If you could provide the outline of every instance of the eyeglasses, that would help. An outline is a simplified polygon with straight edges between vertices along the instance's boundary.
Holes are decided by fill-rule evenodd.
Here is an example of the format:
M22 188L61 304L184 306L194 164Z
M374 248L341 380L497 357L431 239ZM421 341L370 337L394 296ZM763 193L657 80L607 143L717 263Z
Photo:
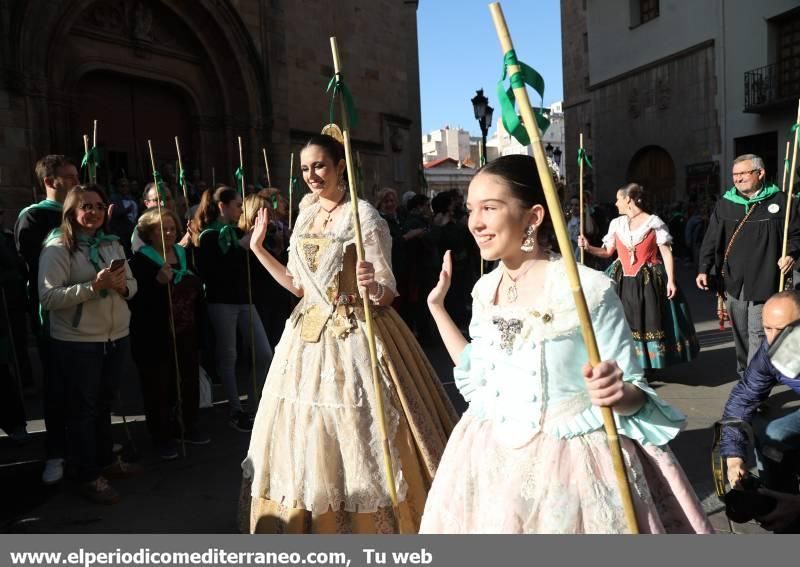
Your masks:
M734 172L732 173L732 177L738 177L750 175L760 171L762 170L760 168L756 168L748 171L738 172Z
M101 213L105 213L107 209L107 205L103 203L96 204L94 203L82 203L79 208L84 212L96 211Z

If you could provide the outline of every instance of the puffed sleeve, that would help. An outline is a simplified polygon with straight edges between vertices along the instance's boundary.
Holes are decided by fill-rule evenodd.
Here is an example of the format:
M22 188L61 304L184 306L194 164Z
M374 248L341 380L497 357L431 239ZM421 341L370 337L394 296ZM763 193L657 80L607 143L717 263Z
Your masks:
M636 358L633 343L628 325L625 319L622 305L612 286L604 291L601 303L592 314L592 320L602 360L614 360L623 371L624 381L637 387L646 395L646 401L636 414L628 416L613 414L619 433L644 445L662 446L675 438L682 428L686 419L683 414L659 398L644 378L642 370ZM590 404L584 410L566 419L556 421L551 427L551 432L562 438L576 437L603 428L601 408Z
M607 249L612 248L615 244L615 234L617 230L618 222L619 218L615 218L610 222L607 234L603 237L602 242L603 247Z
M650 225L655 232L657 245L670 245L673 239L665 222L656 215L652 215L650 221Z

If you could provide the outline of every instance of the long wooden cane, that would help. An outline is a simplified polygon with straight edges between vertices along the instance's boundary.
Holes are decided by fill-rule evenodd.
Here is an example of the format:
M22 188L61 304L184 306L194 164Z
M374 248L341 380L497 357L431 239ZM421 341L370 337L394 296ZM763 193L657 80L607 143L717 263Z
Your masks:
M789 187L786 196L786 200L784 226L782 246L781 258L787 257L788 248L788 239L795 177L796 179L796 166L798 150L798 138L800 135L800 99L798 102L798 112L794 130L794 139L791 165L789 175ZM785 280L785 274L781 269L779 283L779 292L784 290Z
M584 150L583 135L582 131L579 135L579 153L580 157L579 164L579 233L582 237L584 234L584 188L584 167L583 152ZM584 248L580 248L580 263L585 265L585 252Z
M86 163L86 171L87 179L88 183L92 184L91 164L88 160ZM89 136L84 133L83 138L85 152L85 156L89 156ZM85 159L89 159L88 157Z
M376 418L379 424L383 454L387 488L400 532L404 532L398 507L398 499L387 431L383 395L383 387L378 369L377 349L373 324L372 305L369 296L369 291L365 288L363 292L363 306L365 318L366 334L368 341L372 376L376 402ZM355 167L351 146L349 117L340 96L342 129L350 194L357 255L359 261L365 261L363 238L358 208L358 195L355 183ZM336 38L331 36L330 41L334 64L334 71L338 76L341 72L341 65Z
M546 159L537 124L525 87L514 87L514 94L518 103L524 124L529 136L535 159L559 246L564 251L571 251L571 245L562 209ZM638 527L613 413L611 407L602 407L601 410L622 503L630 532L634 534L638 533ZM573 254L565 253L563 259L581 325L584 342L589 356L589 361L592 366L598 365L601 360L586 300L581 285L576 264ZM489 6L504 55L513 49L513 45L500 3L493 3ZM520 72L518 65L510 65L508 70L510 75Z
M249 313L249 320L251 363L251 374L254 408L257 408L259 403L259 394L257 385L256 366L255 337L255 321L254 319L257 314L256 309L253 303L252 282L250 260L250 253L248 249L245 254ZM237 136L239 150L242 196L243 214L245 219L249 219L247 210L243 156L243 148L241 136Z
M266 175L267 187L271 188L272 186L271 182L269 165L268 160L266 149L262 147L262 151L265 165L266 173Z
M178 135L174 139L175 141L178 166L178 177L181 184L185 206L185 215L187 220L191 220L189 217L189 212L190 208L189 204L188 193L185 176L180 174L183 170L182 157ZM190 249L193 267L196 267L196 263L194 245Z
M785 162L784 160L785 165L784 169L783 174L781 189L784 193L786 190L786 181L789 168L788 167L789 163L789 159L791 147L791 140L786 142Z
M289 198L288 213L288 226L291 231L293 219L293 189L294 185L293 180L293 175L294 153L290 153L290 158L289 186L288 191Z
M183 417L182 379L181 375L177 343L177 338L174 315L174 309L172 297L172 280L167 282L167 292L170 330L172 341L175 369L176 387L177 417L180 437L181 455L186 457L185 438L185 427ZM158 209L162 255L165 265L167 264L167 253L162 212L162 196L160 192L159 182L151 140L147 140L157 198L156 200Z
M97 164L95 161L91 161L88 165L89 169L89 173L90 181L93 185L97 183ZM97 122L96 118L93 123L92 150L96 151L97 145Z

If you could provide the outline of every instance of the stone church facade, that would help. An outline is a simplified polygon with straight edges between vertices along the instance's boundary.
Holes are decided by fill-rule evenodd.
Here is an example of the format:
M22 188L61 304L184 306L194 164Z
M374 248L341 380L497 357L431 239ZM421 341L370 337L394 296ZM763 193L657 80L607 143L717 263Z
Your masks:
M185 172L208 182L231 183L239 161L237 137L243 138L246 175L250 184L264 174L263 148L267 149L273 186L287 190L290 153L297 153L304 140L329 121L329 95L324 91L334 72L329 37L337 36L344 77L355 99L360 120L351 137L362 164L363 192L369 197L381 186L393 186L400 191L417 190L421 160L416 0L142 0L0 0L0 207L14 211L33 199L33 163L45 153L65 153L77 159L83 154L83 134L92 134L93 120L98 120L98 144L105 158L97 174L100 184L113 183L121 174L146 184L151 173L147 142L151 138L159 168L175 167L175 137L180 139Z

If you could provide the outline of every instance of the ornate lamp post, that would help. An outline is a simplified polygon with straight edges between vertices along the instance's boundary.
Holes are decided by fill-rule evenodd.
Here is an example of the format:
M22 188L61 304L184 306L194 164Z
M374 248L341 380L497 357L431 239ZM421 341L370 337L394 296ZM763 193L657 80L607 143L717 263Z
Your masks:
M480 164L481 166L485 164L487 160L486 155L486 144L488 131L491 125L493 112L493 108L488 105L488 99L483 93L483 89L476 90L476 96L471 99L475 117L479 124L482 134Z

